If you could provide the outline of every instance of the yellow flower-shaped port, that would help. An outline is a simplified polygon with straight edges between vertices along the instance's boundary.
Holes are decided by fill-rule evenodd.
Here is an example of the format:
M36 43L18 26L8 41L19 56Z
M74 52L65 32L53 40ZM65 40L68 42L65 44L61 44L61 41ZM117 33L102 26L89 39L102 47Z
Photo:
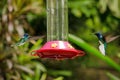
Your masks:
M51 46L52 48L56 48L57 46L57 44L56 43L52 43Z
M73 48L70 44L66 45L70 48Z

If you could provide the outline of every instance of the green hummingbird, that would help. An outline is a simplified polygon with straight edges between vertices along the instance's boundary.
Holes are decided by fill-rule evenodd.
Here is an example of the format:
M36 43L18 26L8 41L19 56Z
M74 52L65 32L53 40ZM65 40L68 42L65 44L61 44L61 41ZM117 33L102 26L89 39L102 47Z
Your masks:
M109 35L105 37L106 36L104 36L99 32L95 33L95 34L97 37L99 41L99 45L100 43L99 48L100 52L104 55L105 55L107 46L107 42L108 43L120 37L120 35L115 36Z
M20 46L24 44L30 37L29 34L25 33L21 39L20 37L20 40L15 44L10 46L13 46L11 47L16 46Z
M38 36L33 37L31 36L27 33L25 33L21 39L20 37L20 39L16 44L12 45L11 46L11 47L16 46L20 46L24 45L27 41L31 40L35 40L43 37L45 36L40 37Z

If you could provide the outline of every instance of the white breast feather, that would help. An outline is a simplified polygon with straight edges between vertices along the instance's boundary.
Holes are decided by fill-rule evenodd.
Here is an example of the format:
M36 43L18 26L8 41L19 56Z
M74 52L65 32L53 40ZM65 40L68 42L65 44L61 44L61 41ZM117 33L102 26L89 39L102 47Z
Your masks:
M99 40L100 46L99 44L99 49L102 54L105 55L105 51L104 44L100 41Z

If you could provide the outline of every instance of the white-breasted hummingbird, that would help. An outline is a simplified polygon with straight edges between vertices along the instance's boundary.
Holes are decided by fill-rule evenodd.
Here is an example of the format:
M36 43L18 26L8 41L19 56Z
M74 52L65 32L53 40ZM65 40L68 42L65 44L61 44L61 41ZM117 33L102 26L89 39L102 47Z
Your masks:
M99 44L99 49L102 54L105 55L107 46L107 42L108 43L118 38L119 36L120 38L120 35L115 36L109 35L105 37L106 36L104 36L99 32L98 32L94 34L98 37L100 45Z

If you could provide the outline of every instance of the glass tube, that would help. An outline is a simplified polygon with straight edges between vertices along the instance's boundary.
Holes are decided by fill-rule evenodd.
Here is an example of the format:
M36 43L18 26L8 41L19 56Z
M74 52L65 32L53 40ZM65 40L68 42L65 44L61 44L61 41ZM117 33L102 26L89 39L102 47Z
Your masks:
M68 37L68 13L67 0L47 0L47 41L55 41L59 40L59 41L63 40L61 41L67 41Z

